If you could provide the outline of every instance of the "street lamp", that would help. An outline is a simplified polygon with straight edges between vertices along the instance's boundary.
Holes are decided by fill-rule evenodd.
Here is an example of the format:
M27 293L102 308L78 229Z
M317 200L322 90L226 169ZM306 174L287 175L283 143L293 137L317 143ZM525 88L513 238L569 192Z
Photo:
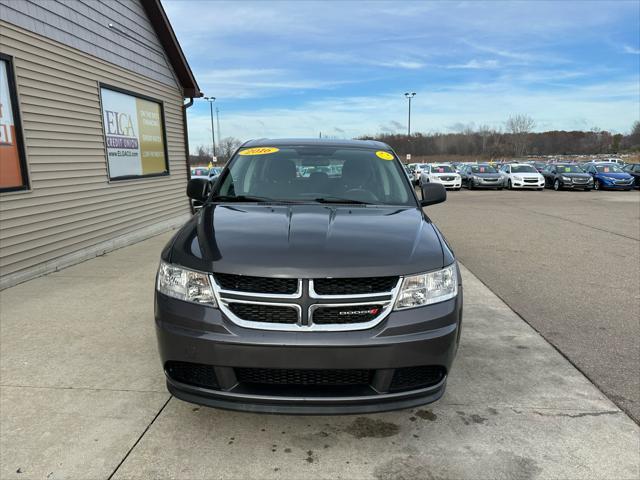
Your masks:
M213 157L212 159L215 163L216 152L215 135L214 131L213 108L213 103L215 102L216 98L217 97L210 97L206 96L202 98L210 103L210 108L211 127L212 141L212 147Z
M408 100L408 134L407 134L410 138L411 130L411 101L413 97L415 97L416 93L414 92L408 93L410 92L407 92L403 94Z

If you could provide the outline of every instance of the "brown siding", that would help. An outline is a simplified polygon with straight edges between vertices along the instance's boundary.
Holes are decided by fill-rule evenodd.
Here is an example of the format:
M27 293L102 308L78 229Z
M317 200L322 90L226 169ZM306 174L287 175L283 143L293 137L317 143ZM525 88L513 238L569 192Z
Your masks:
M189 214L189 204L185 192L187 174L182 119L182 93L178 86L167 85L40 36L0 20L0 52L13 56L24 133L31 190L0 194L0 267L3 276L12 275L97 244L138 231L144 227L184 217ZM158 99L164 103L170 176L122 181L109 184L99 102L99 82L123 88Z

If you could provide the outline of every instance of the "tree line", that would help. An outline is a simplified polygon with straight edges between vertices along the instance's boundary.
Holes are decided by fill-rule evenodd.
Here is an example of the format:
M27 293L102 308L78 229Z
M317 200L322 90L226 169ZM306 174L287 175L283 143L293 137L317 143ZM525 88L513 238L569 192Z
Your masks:
M520 157L528 155L601 154L614 154L632 151L640 151L640 121L636 121L628 135L616 134L595 128L588 131L556 131L533 132L536 123L527 115L517 115L509 118L504 129L497 129L484 126L469 128L457 133L415 133L409 137L405 134L396 134L384 133L372 136L364 136L359 138L377 140L387 143L401 156L408 154L419 156L442 155L459 155L491 158L512 157Z
M588 131L556 131L534 132L535 122L526 115L513 115L506 121L504 130L481 126L475 128L469 127L458 133L414 133L409 137L405 134L384 133L372 136L364 136L358 138L382 141L388 144L403 158L407 153L417 156L446 155L471 156L489 158L522 157L526 155L611 154L626 152L640 152L640 121L635 122L629 135L617 134L595 128ZM240 140L234 137L227 137L220 140L216 147L217 164L224 164L241 144ZM207 165L212 159L212 147L201 145L192 152L189 159L191 165Z

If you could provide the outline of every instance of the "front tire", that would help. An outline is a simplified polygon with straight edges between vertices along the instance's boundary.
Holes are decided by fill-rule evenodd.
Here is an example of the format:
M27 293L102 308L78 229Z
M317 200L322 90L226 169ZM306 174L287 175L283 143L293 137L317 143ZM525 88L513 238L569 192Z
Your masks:
M467 187L469 190L473 190L474 189L474 185L472 180L469 180L468 183Z
M555 179L554 183L553 184L553 189L556 191L560 190L560 183L558 179Z
M596 179L594 183L594 190L598 191L602 189L602 185L600 181Z
M510 190L514 189L513 188L512 183L510 179L508 179L507 185L507 189Z

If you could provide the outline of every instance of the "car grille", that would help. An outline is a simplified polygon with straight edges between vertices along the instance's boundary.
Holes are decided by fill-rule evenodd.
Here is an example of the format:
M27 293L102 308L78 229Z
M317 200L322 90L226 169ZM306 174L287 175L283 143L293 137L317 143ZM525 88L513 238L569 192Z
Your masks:
M256 322L294 324L298 322L298 314L296 308L285 306L248 303L229 303L228 307L237 317L243 320Z
M485 182L496 182L499 180L496 178L483 178L485 179L481 179Z
M632 182L629 180L617 180L616 179L615 184L624 185L630 184Z
M445 176L441 177L440 176L441 180L446 181L452 181L456 178L454 177L448 176L444 177Z
M581 178L577 177L572 179L573 183L580 184L584 184L588 183L588 178Z
M296 293L298 289L298 280L293 278L257 277L231 274L215 273L214 277L216 281L223 289L241 292L286 295L292 295Z
M440 366L419 366L417 367L407 367L395 369L390 388L390 392L396 392L424 388L437 384L444 378L446 372L444 368Z
M536 179L524 179L524 182L527 183L538 183L538 180Z
M185 362L170 361L165 364L165 371L170 378L179 382L195 386L212 389L219 389L219 384L216 376L214 366L208 365Z
M352 385L369 385L372 379L374 371L366 369L321 369L317 370L305 369L282 369L260 368L235 368L235 373L239 382L243 383L254 384L304 386L310 386L314 385L323 386Z
M369 322L377 317L383 309L383 305L347 305L336 307L322 307L320 306L313 311L312 320L313 324L343 324Z
M398 282L398 276L390 276L386 277L350 278L336 278L314 279L313 286L316 294L321 295L354 295L389 292L395 287Z
M293 331L318 330L322 331L355 330L370 328L384 319L390 313L397 294L400 276L341 278L295 279L267 278L214 273L219 308L228 320L242 327L259 329ZM332 300L323 302L322 298Z

